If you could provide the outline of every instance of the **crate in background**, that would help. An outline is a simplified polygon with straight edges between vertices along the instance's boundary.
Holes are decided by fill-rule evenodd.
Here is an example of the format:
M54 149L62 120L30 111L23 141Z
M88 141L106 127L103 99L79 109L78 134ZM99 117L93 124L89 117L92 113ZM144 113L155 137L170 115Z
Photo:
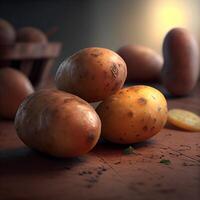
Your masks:
M44 81L49 78L49 71L50 73L52 67L55 60L59 55L61 50L61 46L62 46L60 42L50 42L46 44L34 43L17 43L13 45L6 46L4 45L0 45L0 67L11 67L21 71L22 72L29 78L34 87L37 87Z

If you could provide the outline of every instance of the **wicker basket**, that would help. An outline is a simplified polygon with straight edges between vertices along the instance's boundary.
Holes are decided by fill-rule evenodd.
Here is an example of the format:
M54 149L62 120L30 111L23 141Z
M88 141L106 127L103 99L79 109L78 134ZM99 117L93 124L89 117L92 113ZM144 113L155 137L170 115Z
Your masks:
M54 60L59 56L61 48L61 43L57 42L52 42L50 43L45 44L33 43L16 43L15 45L9 46L0 46L0 67L6 67L8 66L19 70L23 72L30 80L34 87L38 87L41 83L47 79L48 79L49 73L53 65Z

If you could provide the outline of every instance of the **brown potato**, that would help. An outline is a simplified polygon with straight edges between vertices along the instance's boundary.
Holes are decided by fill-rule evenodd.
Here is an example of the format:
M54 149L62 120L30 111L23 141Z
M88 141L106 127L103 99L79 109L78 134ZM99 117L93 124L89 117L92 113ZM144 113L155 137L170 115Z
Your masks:
M5 68L1 68L0 71L0 117L8 119L13 119L19 106L24 99L25 98L32 93L33 93L34 90L30 82L26 76L24 74L17 70L7 67Z
M164 126L167 120L167 103L165 97L157 90L151 87L147 86L138 85L122 89L115 94L109 97L103 102L98 106L96 110L100 117L102 124L102 136L106 139L110 141L115 143L128 144L144 141L158 133Z
M41 90L36 92L29 97L22 103L17 112L15 120L15 125L17 133L20 138L27 146L50 155L61 157L69 157L78 156L86 153L92 149L96 144L100 136L101 124L99 117L93 108L86 102L80 98L74 95L53 89L51 90Z
M153 50L149 48L144 46L134 45L126 45L128 46L121 47L117 52L124 60L126 62L127 68L127 77L126 81L140 82L144 82L153 81L159 80L160 76L160 74L163 64L163 60L161 56Z
M48 40L46 36L42 31L37 28L31 27L26 27L19 29L17 32L17 41L20 42L27 42L40 43L44 43L44 44L48 42Z
M178 95L176 96L186 95L190 93L196 84L199 74L199 52L197 43L193 36L190 32L185 29L181 28L174 28L168 32L164 40L163 47L164 62L164 66L162 72L162 76L163 84L172 95Z
M126 78L127 74L126 64L120 56L114 52L108 49L95 47L93 48L89 48L83 49L73 55L63 62L58 69L56 75L56 82L57 88L74 94L80 97L89 102L94 102L102 100L114 93L122 87Z
M10 45L14 44L16 37L16 33L14 28L10 23L3 19L0 19L0 45Z

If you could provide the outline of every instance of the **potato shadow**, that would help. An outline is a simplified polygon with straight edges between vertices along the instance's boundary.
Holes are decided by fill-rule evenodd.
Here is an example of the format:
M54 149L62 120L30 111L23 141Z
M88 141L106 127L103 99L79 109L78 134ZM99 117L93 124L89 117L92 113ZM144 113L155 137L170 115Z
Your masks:
M140 149L143 148L147 148L155 144L154 140L149 139L149 140L142 142L135 143L131 144L119 144L113 143L102 138L101 138L96 146L93 151L93 153L96 153L100 155L110 155L110 156L118 154L123 154L123 151L130 146L131 146L136 150L139 152Z
M25 175L32 174L42 174L52 172L57 172L65 170L69 170L69 172L72 168L85 162L85 157L69 158L58 158L52 157L36 151L32 150L27 147L19 147L19 148L4 150L0 150L0 174L3 175L17 175L21 174Z
M187 132L185 133L189 132L191 132L177 127L172 124L167 122L164 128L166 129L173 130L179 132Z

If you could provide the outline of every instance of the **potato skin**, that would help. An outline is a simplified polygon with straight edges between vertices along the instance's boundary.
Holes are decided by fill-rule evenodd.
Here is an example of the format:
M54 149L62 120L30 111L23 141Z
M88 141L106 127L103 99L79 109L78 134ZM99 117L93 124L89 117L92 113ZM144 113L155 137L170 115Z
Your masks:
M197 43L193 36L190 32L185 29L181 28L174 28L168 32L164 40L163 47L164 62L164 66L162 72L162 81L164 85L171 94L176 96L180 96L189 94L195 86L198 79L199 73L199 52Z
M96 110L99 115L102 122L102 136L106 139L114 143L129 144L143 141L151 137L156 134L162 129L166 122L167 118L167 104L164 96L157 90L153 88L148 86L139 85L122 89L115 94L109 97L103 102L98 106Z
M147 47L138 45L128 45L120 48L117 52L124 60L126 62L127 68L127 77L126 81L129 82L145 82L156 81L160 79L160 74L163 64L163 60L161 56L153 50Z
M69 157L78 156L86 153L92 149L96 144L99 138L101 129L101 121L93 108L86 102L75 95L52 89L48 89L42 90L36 92L25 100L18 109L15 120L15 125L18 136L26 145L32 148L48 154L59 157Z
M0 117L7 119L14 119L16 113L19 106L26 97L34 92L34 89L31 83L25 75L19 71L8 67L6 67L0 69Z
M81 50L70 57L61 64L57 71L55 80L57 88L64 91L69 92L78 96L89 102L96 102L104 99L119 90L123 85L125 81L127 75L127 71L126 64L120 56L114 52L108 49L102 48L93 47L91 48L86 48Z
M14 28L9 22L5 20L0 18L0 45L10 45L14 44L16 37L16 33Z
M28 42L39 43L46 44L48 41L47 37L40 29L33 27L24 27L20 29L17 32L16 40L19 42Z

